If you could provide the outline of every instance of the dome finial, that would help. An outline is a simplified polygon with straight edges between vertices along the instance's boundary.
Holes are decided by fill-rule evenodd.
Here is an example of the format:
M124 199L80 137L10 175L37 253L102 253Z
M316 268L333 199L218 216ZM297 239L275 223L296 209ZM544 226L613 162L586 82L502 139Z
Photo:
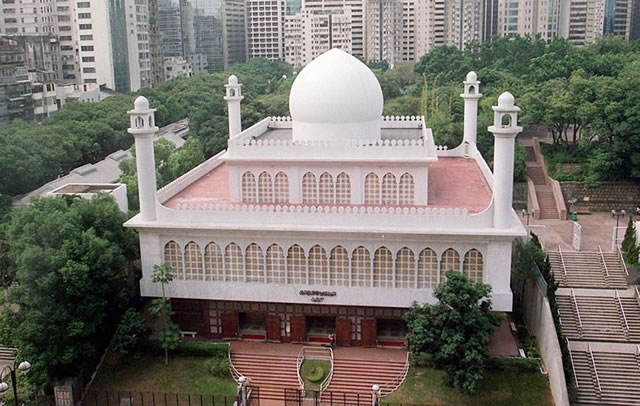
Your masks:
M499 96L498 101L498 107L505 109L510 109L514 107L515 105L515 100L513 95L509 92L504 92Z
M149 106L149 102L147 98L143 96L138 96L140 97L137 97L134 103L134 108L135 110L140 112L149 110L150 104Z

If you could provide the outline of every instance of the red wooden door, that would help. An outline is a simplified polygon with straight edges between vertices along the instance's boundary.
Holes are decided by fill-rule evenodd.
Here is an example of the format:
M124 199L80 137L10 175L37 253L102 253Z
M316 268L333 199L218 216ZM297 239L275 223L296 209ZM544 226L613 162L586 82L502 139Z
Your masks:
M306 320L305 316L300 315L298 316L291 316L291 342L302 343L306 342Z
M267 340L281 342L281 331L280 324L281 320L279 315L267 315L266 320L266 332Z
M238 333L238 317L236 312L228 312L223 314L222 319L222 334L223 338L233 338L237 337Z
M343 346L351 346L351 321L346 317L338 317L336 320L336 345Z
M362 345L368 347L372 347L376 346L377 342L376 319L364 319L361 324L362 328Z

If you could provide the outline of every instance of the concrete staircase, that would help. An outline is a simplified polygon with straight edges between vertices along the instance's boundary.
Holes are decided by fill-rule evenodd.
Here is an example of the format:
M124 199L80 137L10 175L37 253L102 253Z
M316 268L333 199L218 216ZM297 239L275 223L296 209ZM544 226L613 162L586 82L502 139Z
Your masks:
M550 251L547 252L556 281L560 282L560 287L587 288L604 288L627 289L627 284L626 273L618 253L607 253L580 251L582 252L561 251Z
M279 354L251 353L237 352L231 351L231 362L240 374L249 378L251 386L259 386L260 399L266 399L284 401L284 388L298 388L299 384L297 376L297 353L289 355Z
M538 163L535 158L534 148L531 146L526 146L527 158L526 162L528 175L534 184L537 198L540 208L540 219L559 219L558 212L551 186L547 185L546 178L542 167Z
M365 397L370 396L374 384L380 385L383 396L386 396L397 389L404 381L408 367L408 360L376 360L354 359L341 359L336 357L334 360L334 369L333 376L327 390L329 392L345 392L358 393Z

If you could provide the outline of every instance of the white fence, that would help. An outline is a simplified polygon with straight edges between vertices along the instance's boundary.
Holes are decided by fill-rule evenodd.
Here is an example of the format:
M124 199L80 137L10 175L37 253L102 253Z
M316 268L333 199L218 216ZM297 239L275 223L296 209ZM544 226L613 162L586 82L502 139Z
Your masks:
M573 224L573 229L572 244L573 248L577 251L580 251L581 243L581 226L578 222L574 221Z
M624 235L627 229L627 227L616 227L614 226L612 231L611 240L611 251L615 251L617 250L617 246L620 246L624 238Z

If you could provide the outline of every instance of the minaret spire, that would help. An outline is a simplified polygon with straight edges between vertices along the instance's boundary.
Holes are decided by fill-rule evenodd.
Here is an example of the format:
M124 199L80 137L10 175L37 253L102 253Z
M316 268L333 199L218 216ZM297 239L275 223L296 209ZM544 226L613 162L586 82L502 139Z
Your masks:
M150 109L148 100L144 96L139 96L135 101L134 106L134 110L128 112L130 119L130 127L127 131L135 137L136 160L140 208L140 212L144 220L152 221L156 219L156 180L154 150L154 143L153 139L158 129L155 125L154 115L155 109Z
M231 75L228 80L228 84L225 84L226 95L224 98L228 104L228 112L229 138L230 138L238 134L242 131L241 118L241 110L240 105L244 97L241 94L241 90L242 84L238 84L238 79L235 75Z

